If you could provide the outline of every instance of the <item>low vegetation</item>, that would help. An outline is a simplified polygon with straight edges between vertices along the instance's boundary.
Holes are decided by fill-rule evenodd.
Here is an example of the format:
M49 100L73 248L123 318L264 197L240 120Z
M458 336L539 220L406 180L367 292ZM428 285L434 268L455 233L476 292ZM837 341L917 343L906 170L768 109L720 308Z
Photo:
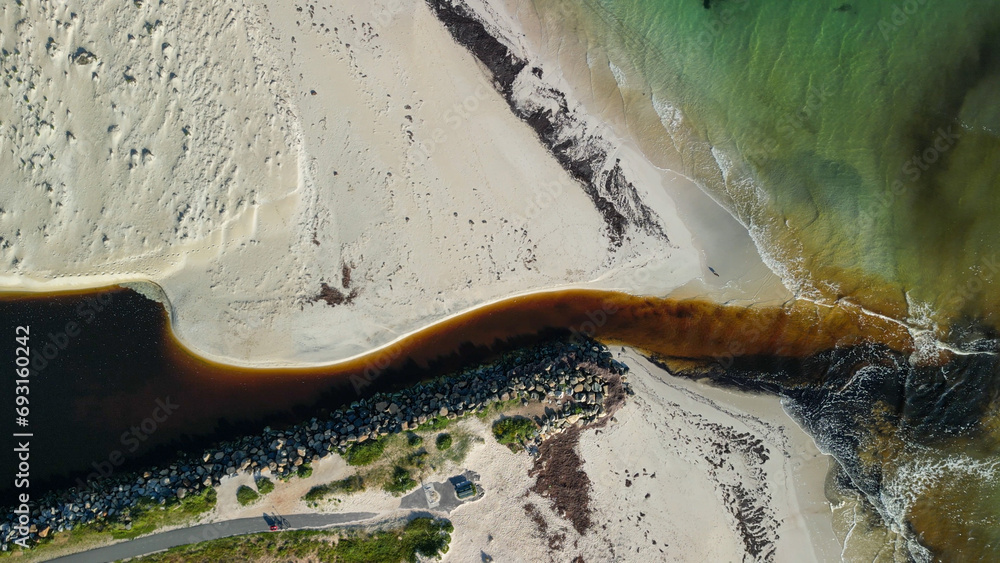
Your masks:
M425 450L421 449L406 456L401 461L402 465L418 469L423 469L427 464L427 460L430 454Z
M304 495L303 500L310 501L316 501L321 500L329 496L340 495L347 495L365 490L365 484L361 476L357 475L353 475L341 480L332 482L327 484L315 486Z
M438 450L442 451L451 448L453 440L450 434L446 433L442 433L437 436L436 441L436 446Z
M250 487L242 484L236 491L236 498L240 505L245 506L249 505L257 501L260 497L257 491Z
M349 465L358 466L370 465L379 459L385 451L386 441L383 437L375 440L368 440L364 442L356 443L347 448L344 457Z
M483 440L462 426L453 426L450 432L440 432L433 430L448 427L452 421L445 417L438 417L428 421L422 426L411 431L388 435L378 439L353 444L346 449L343 455L348 464L358 468L356 479L366 487L384 490L396 495L405 494L419 485L419 481L430 473L449 463L461 463L474 443ZM343 481L313 487L302 499L313 504L336 496L356 492L362 488L348 483L349 478ZM433 441L434 447L423 447L427 441Z
M125 511L127 515L131 520L131 529L126 529L127 525L115 524L118 529L112 529L112 536L116 539L131 539L152 532L161 527L176 525L191 521L196 517L213 509L217 501L217 494L214 488L204 490L198 494L189 495L180 500L174 499L161 505L150 498Z
M255 483L257 487L258 491L261 495L266 495L274 491L275 486L273 482L269 479L265 477L261 477L257 479Z
M313 469L310 464L304 463L298 467L297 473L298 477L304 479L310 477L313 473Z
M499 443L505 445L512 451L517 452L522 450L526 441L532 437L536 431L537 425L531 420L524 417L517 416L498 420L493 426L493 435Z
M398 465L393 468L392 476L383 486L384 490L391 493L396 496L400 496L414 488L419 484L412 477L409 470L406 468Z
M165 552L142 557L137 560L148 563L207 563L232 560L239 561L322 561L342 563L414 563L423 558L439 558L448 550L454 528L450 522L442 519L416 518L401 528L387 529L369 533L346 531L294 531L256 534L220 539L171 549Z
M439 416L426 421L417 427L417 431L438 431L443 430L449 426L451 420L444 416Z
M497 415L510 409L517 408L520 404L520 400L516 399L512 399L505 401L499 401L489 405L479 410L475 415L478 419L485 421L491 417Z

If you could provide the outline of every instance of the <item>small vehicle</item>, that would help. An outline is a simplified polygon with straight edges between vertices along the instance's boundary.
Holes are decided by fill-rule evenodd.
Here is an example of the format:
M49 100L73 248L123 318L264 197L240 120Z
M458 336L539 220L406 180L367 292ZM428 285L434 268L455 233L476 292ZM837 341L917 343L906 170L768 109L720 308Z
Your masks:
M457 499L462 500L475 496L478 493L474 484L468 481L464 481L455 487L455 492Z
M270 531L277 531L284 527L285 523L283 518L277 514L269 515L265 513L264 518L268 526Z

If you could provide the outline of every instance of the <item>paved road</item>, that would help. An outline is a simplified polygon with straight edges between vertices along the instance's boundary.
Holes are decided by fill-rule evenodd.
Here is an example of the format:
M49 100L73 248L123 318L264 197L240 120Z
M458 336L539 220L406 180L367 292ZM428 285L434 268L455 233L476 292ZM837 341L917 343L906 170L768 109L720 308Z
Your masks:
M160 533L121 543L51 560L62 563L105 563L156 552L179 546L230 536L250 534L269 531L271 516L263 514L259 517L238 519L215 523L196 525L191 527ZM375 513L354 512L333 514L305 514L282 516L286 529L314 529L357 522L375 517Z

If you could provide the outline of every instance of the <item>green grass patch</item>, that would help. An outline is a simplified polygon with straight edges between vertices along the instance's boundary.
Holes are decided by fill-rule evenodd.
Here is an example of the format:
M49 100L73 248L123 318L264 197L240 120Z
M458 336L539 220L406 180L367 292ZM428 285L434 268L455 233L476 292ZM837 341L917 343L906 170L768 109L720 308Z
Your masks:
M154 531L160 528L187 522L202 514L211 510L215 507L217 500L217 493L213 487L198 494L187 495L183 500L174 499L161 506L151 499L147 499L126 510L131 520L131 529L127 529L125 524L116 523L111 535L116 539L131 539Z
M414 488L419 484L412 477L409 471L405 468L397 465L393 469L391 478L383 485L383 489L391 493L396 496L400 496Z
M444 416L440 416L431 419L422 424L417 427L417 431L438 431L443 430L449 426L451 420Z
M484 441L479 436L462 431L464 432L452 432L453 442L453 446L447 450L440 452L441 457L445 460L453 462L458 464L462 463L472 446L474 442L482 443Z
M436 445L437 449L441 451L449 449L453 445L453 440L451 435L447 433L442 433L437 436L436 441Z
M379 459L385 451L386 441L381 438L374 440L368 440L364 442L352 444L346 451L344 457L349 465L356 466L370 465Z
M242 506L246 506L255 502L260 498L260 496L257 491L245 485L241 485L237 490L236 495L237 500Z
M368 441L354 444L345 451L344 456L350 465L359 466L357 472L368 489L380 489L400 494L412 489L425 476L452 463L461 463L477 441L483 440L459 424L452 424L450 420L439 417L436 423L432 420L430 426L449 424L449 431L429 433L417 430L387 435L376 441ZM335 494L322 485L304 495L302 499L312 504ZM438 448L438 434L447 434L448 438L440 438L442 450Z
M304 479L310 477L313 473L313 469L309 463L304 463L298 467L297 471L298 477Z
M536 430L537 426L531 419L518 416L500 419L493 426L493 434L499 443L505 445L514 452L520 451L524 447L524 443L533 435Z
M258 491L261 495L265 495L270 493L274 491L275 486L273 482L269 479L265 477L259 477L255 483L257 487Z
M422 468L426 466L429 455L430 454L426 451L422 449L420 451L414 452L406 456L399 461L401 466L414 468Z
M365 483L361 476L357 475L352 475L342 480L336 481L326 484L313 487L303 496L303 500L310 501L317 501L332 495L344 495L351 494L365 490Z
M278 561L324 561L340 563L416 563L419 557L437 557L447 552L454 528L446 519L416 518L403 527L383 530L370 533L345 531L294 531L265 533L219 539L171 549L165 552L150 555L137 559L147 563L211 563L230 560L245 561L271 560Z

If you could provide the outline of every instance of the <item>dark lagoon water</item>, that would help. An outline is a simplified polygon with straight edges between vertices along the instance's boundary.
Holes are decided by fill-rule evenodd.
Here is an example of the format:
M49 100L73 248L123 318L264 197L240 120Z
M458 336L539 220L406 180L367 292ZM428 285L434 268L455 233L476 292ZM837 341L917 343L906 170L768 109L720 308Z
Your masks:
M13 368L3 384L3 451L10 452L12 431L31 431L32 490L45 490L50 479L95 471L109 471L161 448L160 454L199 443L199 437L223 435L241 422L294 416L294 406L309 404L336 387L336 381L313 377L253 377L237 381L210 365L188 360L171 342L162 306L128 290L111 290L78 295L0 300L0 329L6 337L0 352L10 365L14 363L16 326L30 326L31 369L29 427L15 427ZM13 475L13 455L3 455L0 464L4 475ZM2 485L7 493L12 483L5 479Z
M14 370L4 382L2 451L9 452L15 446L13 432L31 432L31 479L33 491L76 484L77 480L123 470L247 432L256 432L266 424L280 425L296 422L378 390L414 382L470 362L482 361L503 350L548 337L546 329L506 332L502 319L481 318L469 331L469 323L456 323L441 333L425 334L373 357L332 368L252 370L220 365L197 358L173 338L163 306L132 291L118 288L85 293L50 296L8 296L0 301L0 328L7 336L0 352L14 364L17 326L29 326L31 359L29 427L16 426ZM10 453L0 458L0 472L13 476L16 459ZM12 491L13 480L3 479L2 488L6 500Z

